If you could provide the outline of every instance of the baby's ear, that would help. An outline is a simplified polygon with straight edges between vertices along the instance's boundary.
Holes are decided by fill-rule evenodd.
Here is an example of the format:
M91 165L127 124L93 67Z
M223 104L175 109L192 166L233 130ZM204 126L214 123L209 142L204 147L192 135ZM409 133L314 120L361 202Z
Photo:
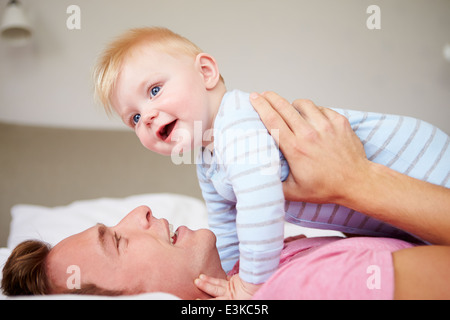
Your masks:
M220 79L220 74L218 66L216 61L211 55L204 53L199 53L196 58L196 65L202 75L204 80L205 86L208 90L215 88Z

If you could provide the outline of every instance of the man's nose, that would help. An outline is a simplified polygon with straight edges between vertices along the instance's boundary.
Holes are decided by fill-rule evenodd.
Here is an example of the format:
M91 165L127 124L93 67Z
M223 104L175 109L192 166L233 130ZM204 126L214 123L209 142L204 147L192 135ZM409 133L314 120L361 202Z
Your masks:
M142 205L144 206L139 207L140 211L139 219L142 226L146 229L150 227L152 218L152 211L148 206Z
M131 211L125 219L125 224L127 224L130 226L134 225L136 227L140 228L147 229L150 227L152 219L152 213L151 209L147 206L143 205L138 207Z

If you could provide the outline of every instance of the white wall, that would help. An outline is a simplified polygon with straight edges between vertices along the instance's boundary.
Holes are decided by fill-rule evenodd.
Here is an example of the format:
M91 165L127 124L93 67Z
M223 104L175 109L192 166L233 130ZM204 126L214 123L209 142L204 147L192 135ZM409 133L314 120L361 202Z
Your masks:
M427 120L450 134L450 63L445 60L442 53L445 43L450 42L450 1L446 0L277 0L159 0L21 0L34 23L35 30L33 42L24 48L11 48L0 40L0 121L51 126L91 128L124 128L119 121L108 119L100 106L94 105L92 88L91 71L97 56L108 41L128 28L153 25L165 26L189 38L217 58L229 89L237 88L248 91L275 90L290 100L300 97L309 98L322 105L409 115ZM367 8L371 3L381 7L381 30L369 30L366 26ZM81 7L81 30L67 30L67 7L73 3ZM7 0L0 0L0 15L4 10Z

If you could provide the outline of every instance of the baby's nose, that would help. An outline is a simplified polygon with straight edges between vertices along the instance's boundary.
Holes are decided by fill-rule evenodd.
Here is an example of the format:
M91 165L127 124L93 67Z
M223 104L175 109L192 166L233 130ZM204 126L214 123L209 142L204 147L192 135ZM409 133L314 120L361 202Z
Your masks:
M146 125L151 125L154 120L159 114L159 112L155 110L151 110L147 112L144 114L140 116L142 116L142 120L145 124Z

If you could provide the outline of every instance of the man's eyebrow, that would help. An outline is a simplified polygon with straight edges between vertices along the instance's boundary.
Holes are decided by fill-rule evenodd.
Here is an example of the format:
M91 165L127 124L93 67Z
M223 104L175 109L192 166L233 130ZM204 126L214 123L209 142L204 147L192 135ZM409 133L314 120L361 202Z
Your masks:
M97 225L98 235L98 241L105 255L108 253L106 247L105 235L107 231L107 227L103 224L102 223L98 223Z

